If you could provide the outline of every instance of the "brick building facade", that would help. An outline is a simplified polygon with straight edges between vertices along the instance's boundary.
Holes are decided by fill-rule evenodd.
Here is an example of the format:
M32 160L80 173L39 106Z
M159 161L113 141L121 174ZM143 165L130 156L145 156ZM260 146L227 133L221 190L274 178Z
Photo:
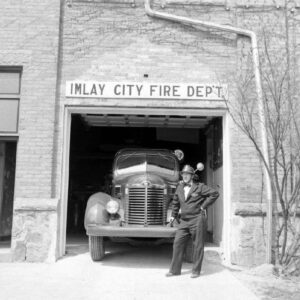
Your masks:
M71 141L76 139L75 125L91 128L96 127L88 120L87 115L95 115L100 123L99 116L111 116L111 123L114 115L129 120L119 127L130 127L130 121L130 116L182 116L206 119L197 133L201 137L195 146L201 153L206 166L205 181L220 188L221 196L211 213L212 241L219 245L227 262L242 265L255 265L265 261L266 237L265 197L262 167L250 142L239 130L229 116L224 99L155 98L113 97L72 97L66 93L66 82L109 82L202 84L222 82L228 86L230 100L234 101L234 85L229 78L244 64L245 56L250 50L249 39L240 35L154 18L146 14L143 0L129 1L125 0L65 1L54 0L28 1L21 3L7 0L1 7L0 56L0 71L6 74L15 68L21 73L20 94L16 96L18 101L18 122L16 131L0 130L1 142L15 141L17 146L11 241L12 257L14 261L54 261L65 253L67 222L79 214L75 207L70 218L67 210L73 206L70 194L79 197L85 186L76 187L74 160L70 159L70 153L81 153L79 158L89 160L96 149L101 149L101 137L97 147L83 155L80 147ZM153 1L153 10L221 24L228 24L260 33L260 18L267 18L276 31L283 20L282 2L266 1L262 4L252 1L214 1ZM109 142L107 138L103 143L104 153L111 146L114 150L119 146L117 142ZM299 3L295 2L293 7L295 20ZM297 42L298 32L293 26L294 41ZM213 134L219 121L222 129ZM92 139L82 138L83 142L92 144ZM187 126L191 136L196 128ZM148 127L163 128L152 122ZM7 99L7 94L2 93L0 100ZM135 136L134 144L138 144L140 140ZM79 201L75 206L83 209ZM147 128L145 121L140 127ZM169 134L175 136L174 128Z

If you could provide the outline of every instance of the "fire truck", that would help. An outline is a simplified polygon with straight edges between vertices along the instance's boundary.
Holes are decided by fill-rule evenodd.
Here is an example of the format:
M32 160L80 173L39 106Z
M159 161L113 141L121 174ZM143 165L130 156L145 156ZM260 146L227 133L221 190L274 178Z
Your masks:
M179 150L174 151L163 149L122 149L115 156L113 164L112 191L111 195L100 192L91 195L87 203L85 215L85 226L86 232L89 238L89 249L92 260L97 261L102 260L105 255L105 243L109 238L115 241L119 238L125 237L130 239L149 238L150 241L161 239L172 239L176 231L176 226L172 226L167 222L170 218L172 210L172 198L174 194L180 178L180 167L179 162L183 157L183 152ZM188 251L192 251L191 247L187 247Z

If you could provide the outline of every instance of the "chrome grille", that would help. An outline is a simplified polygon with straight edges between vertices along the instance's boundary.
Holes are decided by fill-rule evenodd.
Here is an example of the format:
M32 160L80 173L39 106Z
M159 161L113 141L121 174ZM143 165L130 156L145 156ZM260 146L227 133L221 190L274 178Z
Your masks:
M129 224L142 225L163 225L165 220L164 197L164 191L162 188L150 187L130 187L129 190L127 206L125 217L125 222Z

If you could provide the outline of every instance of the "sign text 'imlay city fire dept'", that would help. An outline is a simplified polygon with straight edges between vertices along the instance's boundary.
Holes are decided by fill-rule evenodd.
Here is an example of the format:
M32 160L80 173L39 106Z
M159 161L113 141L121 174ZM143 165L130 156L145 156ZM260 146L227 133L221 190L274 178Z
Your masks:
M66 97L77 97L100 98L137 98L160 99L180 99L203 100L227 100L227 86L222 84L211 84L167 83L131 82L107 82L85 81L66 81Z

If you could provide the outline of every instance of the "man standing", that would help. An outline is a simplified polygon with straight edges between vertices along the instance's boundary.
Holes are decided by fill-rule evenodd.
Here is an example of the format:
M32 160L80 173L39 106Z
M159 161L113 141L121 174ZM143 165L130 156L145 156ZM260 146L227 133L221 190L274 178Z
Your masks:
M181 220L175 236L173 247L173 256L169 272L166 275L167 277L181 274L181 270L184 252L189 236L191 235L193 243L193 266L191 278L199 277L201 269L204 253L204 249L206 226L207 219L206 208L214 202L218 198L219 194L218 192L202 183L197 183L193 182L194 170L190 165L185 165L182 170L181 173L183 180L177 187L174 195L173 202L172 216L170 222L172 223L178 215L179 209L181 209Z

